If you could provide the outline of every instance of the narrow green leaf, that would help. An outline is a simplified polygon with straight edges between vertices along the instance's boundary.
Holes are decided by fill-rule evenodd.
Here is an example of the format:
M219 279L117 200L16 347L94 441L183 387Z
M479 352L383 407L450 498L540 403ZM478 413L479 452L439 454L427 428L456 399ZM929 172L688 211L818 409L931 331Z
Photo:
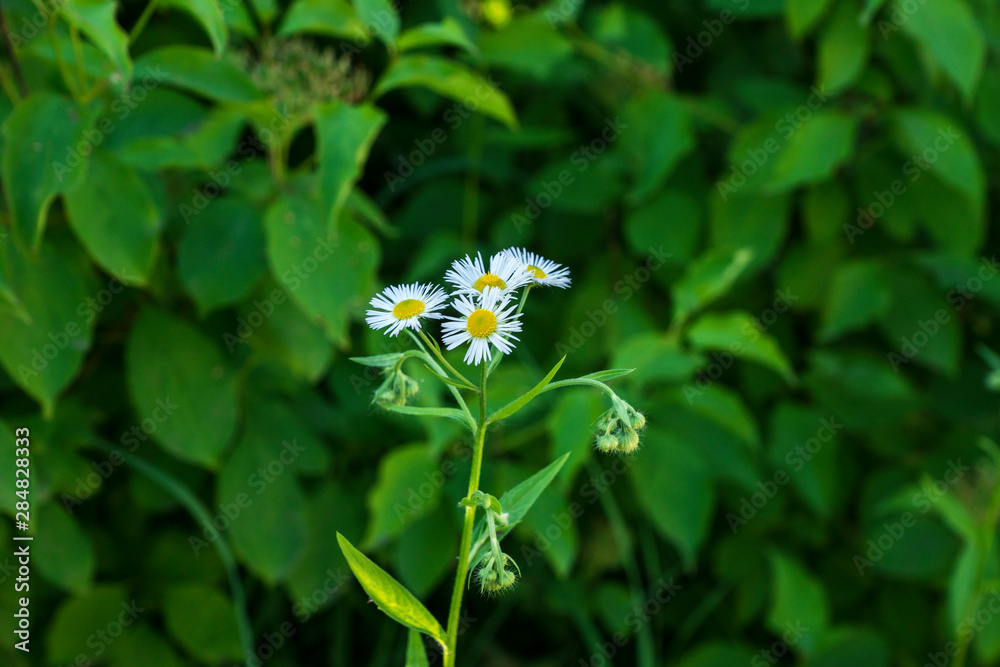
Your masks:
M128 51L128 38L124 31L116 22L115 15L117 4L114 0L75 0L61 5L61 13L68 23L76 27L102 51L111 61L116 69L126 79L131 78L132 66Z
M761 330L748 313L739 311L720 314L712 313L703 315L688 331L689 341L697 348L705 350L721 350L732 354L736 357L754 361L771 368L790 382L795 381L795 373L777 341L769 334Z
M369 40L370 36L363 23L358 17L353 6L345 0L296 0L287 11L277 34L282 37L298 33L305 33L356 39L362 46Z
M952 0L921 3L915 11L904 2L897 0L892 11L907 18L902 24L903 29L918 42L958 87L967 101L973 99L986 59L987 46L979 22L966 3L959 0Z
M204 28L210 39L216 54L223 54L228 36L228 30L223 13L218 2L214 0L160 0L164 6L173 6L189 14Z
M507 524L503 526L497 526L497 534L500 539L511 531L525 516L537 499L553 480L571 455L567 452L538 472L504 493L498 500L502 507L506 508ZM485 520L481 519L477 525L473 540L474 544L481 535L485 534L486 526Z
M397 49L402 52L421 48L441 46L453 46L461 48L475 56L478 52L477 46L471 42L459 23L453 18L449 16L439 23L426 23L418 25L408 30L399 36L396 42Z
M588 374L575 379L586 379L600 381L607 381L628 375L637 369L631 368L626 369L609 369Z
M405 667L429 667L427 655L420 633L413 629L409 629L408 634L407 649Z
M218 59L210 50L196 47L175 45L153 50L143 55L136 63L136 68L141 71L148 68L158 79L166 84L194 92L207 98L223 102L251 102L263 97L247 74L231 61Z
M407 355L415 356L415 351L404 353L393 353L361 357L350 357L349 360L363 365L372 367L385 368L396 364Z
M518 126L515 112L508 98L486 79L453 61L434 56L420 54L402 56L387 69L373 91L373 98L377 98L395 89L416 86L424 87L460 103L475 101L478 105L478 110L511 128Z
M451 418L464 424L469 423L463 412L454 408L425 407L402 405L385 405L384 408L390 411L410 415Z
M820 32L818 38L817 61L817 83L820 89L832 94L839 92L854 83L861 75L869 58L870 47L868 28L859 23L856 4L850 3L842 3L833 10L832 16Z
M366 27L380 37L386 44L391 46L395 41L398 35L400 27L400 20L395 3L391 0L354 0L355 9L360 20Z
M342 535L338 531L337 540L352 571L365 591L381 611L400 624L426 634L440 643L443 648L446 644L445 631L426 607L398 582L357 549Z
M435 371L425 363L424 367L440 380L448 385L463 389L477 389L473 385L456 381L441 374Z
M523 395L492 414L488 420L488 424L508 417L514 414L541 393L553 378L565 360L565 354L543 379L529 391Z

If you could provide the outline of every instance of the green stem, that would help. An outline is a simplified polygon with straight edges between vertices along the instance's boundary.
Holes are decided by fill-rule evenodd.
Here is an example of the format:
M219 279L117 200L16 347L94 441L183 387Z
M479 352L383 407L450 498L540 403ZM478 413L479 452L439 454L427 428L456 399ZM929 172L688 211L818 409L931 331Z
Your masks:
M452 375L456 379L462 382L471 389L478 391L475 385L453 367L444 357L439 347L421 330L419 334L427 344L427 346L433 353L441 363Z
M55 20L50 21L47 29L52 47L56 64L64 83L71 94L75 99L79 100L79 89L67 64L62 56L62 52L55 27Z
M465 514L455 582L453 589L447 627L447 644L444 659L444 667L455 667L458 626L463 595L469 566L468 559L475 519L476 507L465 507ZM486 411L486 392L487 366L483 362L479 397L480 409L480 416L476 433L472 465L467 497L471 497L474 492L478 490L482 465L485 436L487 426Z
M636 608L641 608L644 602L643 586L638 565L631 547L631 542L624 518L610 489L605 493L600 494L600 503L609 523L614 541L620 556L633 603ZM644 623L639 631L638 642L638 665L645 667L653 667L655 660L654 645L649 623ZM598 479L603 472L592 458L588 462L588 471L592 478Z
M184 505L195 519L205 525L210 525L213 518L198 498L185 486L173 477L142 458L121 450L102 440L94 440L94 446L110 454L117 452L131 467L144 474ZM220 535L212 542L227 572L236 611L239 632L243 653L248 656L254 654L253 634L248 612L245 592L234 556L224 538Z
M70 34L77 71L79 87L79 91L85 91L87 87L87 78L81 38L78 29L75 25L70 25Z
M130 32L128 40L130 45L134 44L142 32L158 6L159 0L151 0L146 6Z
M425 359L434 371L443 376L446 375L445 371L434 361L427 349L418 337L408 327L406 331L416 343L423 352ZM475 423L467 404L456 387L446 384L459 406L469 421L470 425ZM424 332L420 332L422 336Z

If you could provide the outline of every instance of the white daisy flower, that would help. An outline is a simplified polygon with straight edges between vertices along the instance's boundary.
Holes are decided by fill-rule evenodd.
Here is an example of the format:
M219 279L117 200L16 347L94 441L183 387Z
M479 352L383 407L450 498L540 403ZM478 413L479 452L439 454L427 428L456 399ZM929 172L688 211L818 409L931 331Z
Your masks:
M504 251L516 259L527 271L532 278L533 285L552 286L562 288L568 288L572 282L569 276L569 269L557 263L521 248L511 248Z
M439 319L443 316L439 313L447 299L447 294L439 287L429 284L414 283L388 287L369 302L373 309L367 311L366 321L373 330L386 329L391 336L395 336L407 327L418 331L422 328L419 321L423 318Z
M481 255L477 252L477 257L473 259L467 255L464 259L454 261L451 268L445 273L445 279L456 288L456 294L480 294L487 287L494 287L502 294L510 294L530 282L531 276L524 271L518 260L504 251L490 257L488 272L485 268Z
M488 286L483 289L481 300L476 304L469 295L463 294L451 304L461 313L461 317L446 317L442 327L443 342L449 350L467 342L471 343L464 357L466 364L477 365L486 360L491 360L490 343L504 354L508 354L514 349L510 339L519 340L513 333L521 331L520 313L514 314L515 306L510 305L511 295L496 287Z

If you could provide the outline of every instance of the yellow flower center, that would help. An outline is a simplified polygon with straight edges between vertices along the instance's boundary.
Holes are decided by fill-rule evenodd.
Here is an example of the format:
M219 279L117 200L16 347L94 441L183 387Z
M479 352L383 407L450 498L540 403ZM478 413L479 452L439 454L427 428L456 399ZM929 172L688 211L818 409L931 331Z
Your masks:
M538 267L533 265L529 265L526 270L533 272L534 278L539 279L543 279L547 277L547 274L543 270Z
M493 312L489 310L480 308L473 312L467 319L467 330L473 337L480 338L486 338L495 332L497 325L497 319Z
M485 287L498 287L501 289L506 289L506 283L499 277L491 273L485 273L483 276L476 280L473 286L476 290L482 292Z
M425 308L424 302L414 299L407 299L398 303L393 309L392 313L394 317L401 320L411 318L424 312Z

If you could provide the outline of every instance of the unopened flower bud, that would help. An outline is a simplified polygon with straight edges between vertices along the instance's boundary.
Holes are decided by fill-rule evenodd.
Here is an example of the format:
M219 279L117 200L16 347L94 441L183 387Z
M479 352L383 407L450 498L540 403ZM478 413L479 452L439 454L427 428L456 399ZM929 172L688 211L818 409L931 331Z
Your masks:
M613 435L602 435L597 438L596 445L597 449L603 452L608 453L617 449L619 444L618 439Z
M477 574L477 578L482 593L492 595L501 593L511 588L516 582L516 572L519 573L519 569L513 559L508 555L501 552L499 562L491 550L483 560Z
M629 454L633 453L638 450L640 438L636 430L629 428L625 428L619 435L619 440L622 453Z

